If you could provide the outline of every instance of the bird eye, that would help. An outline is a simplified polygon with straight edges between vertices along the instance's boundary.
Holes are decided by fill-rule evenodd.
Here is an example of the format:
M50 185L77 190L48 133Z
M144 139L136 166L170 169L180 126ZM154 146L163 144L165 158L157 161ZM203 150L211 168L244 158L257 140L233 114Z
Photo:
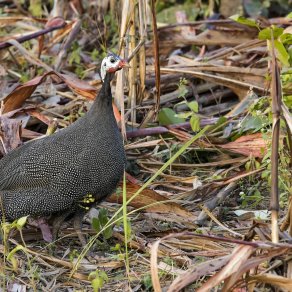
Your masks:
M115 61L114 57L113 59L112 57L110 60L111 63L114 63Z

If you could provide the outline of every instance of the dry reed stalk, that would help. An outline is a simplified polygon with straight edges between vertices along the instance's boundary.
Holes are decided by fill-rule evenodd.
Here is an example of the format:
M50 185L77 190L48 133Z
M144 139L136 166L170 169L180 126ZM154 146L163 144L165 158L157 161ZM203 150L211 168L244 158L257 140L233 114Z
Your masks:
M140 90L140 97L138 102L141 102L143 99L145 90L146 70L146 51L145 44L143 44L139 52L139 60ZM139 0L138 6L139 12L139 32L140 42L145 42L147 36L147 32L146 11L146 1L144 0Z
M135 123L136 121L136 93L137 67L137 59L136 55L134 55L130 63L129 75L128 76L129 87L128 108L130 108L131 116L131 121ZM136 46L135 35L135 0L131 0L130 3L130 10L129 21L130 25L129 30L129 55L134 51Z
M156 0L151 0L152 23L153 27L153 41L154 47L155 71L156 82L155 83L156 91L155 109L155 113L157 114L159 109L160 103L160 71L159 52L158 34L157 30L156 11L155 6L156 8Z
M271 234L273 243L278 243L279 241L278 221L279 203L279 193L278 180L279 170L278 172L279 164L279 149L280 127L281 103L281 98L282 94L280 76L279 69L275 55L273 34L272 39L270 43L270 53L272 58L271 62L272 78L271 86L272 108L273 121L272 132L272 140L271 163L271 199L270 203L271 217Z
M123 70L117 73L117 80L116 84L115 101L116 105L120 108L121 112L121 131L124 138L126 138L125 118L124 101L124 77ZM125 45L124 38L127 30L129 15L128 15L130 8L130 2L129 0L125 0L121 2L122 8L121 18L120 31L119 53L120 56L124 56L124 43Z
M116 10L116 0L110 0L110 11L111 15L115 15L114 14Z

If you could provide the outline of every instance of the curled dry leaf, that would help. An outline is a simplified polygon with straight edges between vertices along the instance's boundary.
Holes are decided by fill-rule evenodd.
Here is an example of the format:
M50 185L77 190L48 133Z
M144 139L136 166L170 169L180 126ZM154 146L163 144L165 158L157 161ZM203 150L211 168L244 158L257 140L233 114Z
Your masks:
M45 78L50 75L55 76L60 79L64 82L76 93L86 97L93 100L96 95L96 89L85 82L76 78L63 74L58 73L53 71L49 71L51 72L46 73L41 76L36 77L33 79L19 86L14 90L10 94L4 98L4 113L14 110L20 107L27 98L33 93L37 86L44 82Z
M197 290L198 292L209 291L216 286L225 279L229 277L239 269L239 268L250 256L255 249L254 247L245 245L239 245L234 249L231 257L229 261L224 267L223 269L213 276L206 282Z
M254 134L243 136L239 138L233 142L228 143L224 145L216 145L221 147L222 148L227 149L234 152L239 153L243 155L248 156L253 155L251 156L260 158L264 156L267 150L267 141L264 140L261 133L258 133Z
M184 273L178 276L172 283L169 287L167 291L167 292L171 292L180 291L184 288L192 283L193 283L201 277L207 274L218 270L228 263L229 259L230 259L231 255L226 255L228 256L225 256L210 260L199 264L195 266L192 266Z
M25 111L27 112L32 116L36 118L41 121L47 125L50 125L51 123L51 119L50 119L44 115L35 110L29 110Z
M16 148L21 144L20 135L21 121L15 119L11 119L1 114L0 119L0 151L2 155L4 155L12 150Z
M45 28L54 27L59 27L59 26L61 27L65 25L66 23L66 22L62 17L58 16L56 17L55 17L49 20L48 21L45 26Z
M267 283L271 285L274 285L286 291L292 291L292 280L282 276L265 273L266 274L257 275L249 277L250 282L251 281L255 280L263 283Z
M3 114L17 109L21 107L25 100L34 92L38 85L39 85L45 81L46 77L52 75L55 80L61 80L68 85L68 87L77 94L81 95L87 98L92 100L96 97L97 93L97 89L96 88L81 80L65 74L61 74L54 71L50 71L27 82L17 87L8 95L4 99L4 103ZM115 104L113 104L114 112L115 117L118 124L120 122L121 118L119 111Z
M147 212L161 213L174 214L180 216L189 220L195 220L194 216L187 210L178 204L173 202L170 202L169 199L159 194L153 190L145 189L136 197L128 204L136 208L140 208L144 207ZM127 183L126 187L127 189L127 201L139 190L141 186L128 182ZM106 200L113 203L122 203L122 195L115 193Z

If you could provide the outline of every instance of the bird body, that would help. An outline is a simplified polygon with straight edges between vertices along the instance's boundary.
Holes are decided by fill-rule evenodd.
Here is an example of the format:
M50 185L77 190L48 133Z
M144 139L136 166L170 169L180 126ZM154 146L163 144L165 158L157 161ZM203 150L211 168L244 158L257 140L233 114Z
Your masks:
M110 84L113 73L107 73L102 88L88 113L66 128L47 137L29 142L9 153L0 160L0 219L3 215L6 220L13 220L26 215L39 216L47 215L74 208L86 195L91 194L97 202L113 192L117 185L123 173L125 165L125 156L122 138L115 120L112 107L112 98ZM115 67L116 70L122 69Z

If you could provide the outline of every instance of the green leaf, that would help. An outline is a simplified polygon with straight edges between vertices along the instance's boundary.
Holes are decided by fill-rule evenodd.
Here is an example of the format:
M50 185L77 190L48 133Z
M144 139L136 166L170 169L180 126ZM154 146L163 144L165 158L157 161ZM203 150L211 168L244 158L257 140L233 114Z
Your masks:
M185 120L181 118L175 117L176 114L172 109L168 108L162 108L159 113L158 116L159 124L162 125L167 125L180 123L185 122Z
M42 1L40 0L30 0L29 10L32 14L33 16L37 17L41 17L42 15Z
M259 27L255 20L247 18L244 17L237 14L237 15L230 16L229 18L239 23L249 26L253 27L257 27L259 30Z
M276 47L277 55L278 58L284 66L289 67L289 55L285 48L283 44L277 40L275 40L274 43L275 49Z
M292 45L292 34L290 33L285 33L280 36L280 40L283 44L288 45Z
M98 219L99 218L94 218L96 217L92 218L92 227L97 233L100 232L101 228L100 223Z
M93 290L94 292L98 292L103 286L105 282L108 282L108 277L106 273L103 271L97 270L92 272L91 272L88 277L88 281L89 279L93 288Z
M190 120L190 124L193 131L196 132L200 130L200 119L198 115L193 115Z
M92 287L94 292L98 292L100 288L101 289L102 288L104 284L104 280L102 278L98 277L98 278L93 279L91 282Z
M291 12L285 17L287 18L291 18L292 20L292 12Z
M283 34L284 29L279 27L272 26L264 29L259 32L258 37L261 40L270 40L272 39L271 32L273 32L273 36L275 40Z
M106 273L106 272L101 270L100 272L99 270L99 276L106 282L108 282L108 277Z
M103 208L99 210L98 218L100 222L101 227L102 226L105 226L108 221L107 213L107 209Z
M241 128L242 132L250 130L253 130L253 132L257 132L258 131L262 128L265 127L268 122L268 120L265 120L265 118L257 116L251 116L246 118L245 118L241 124Z
M286 105L289 109L292 109L292 95L287 95L283 97L283 100Z
M101 231L108 222L109 220L107 216L107 211L105 208L101 208L99 212L98 218L92 218L92 226L94 230L98 233ZM108 239L112 237L113 231L113 230L111 226L104 229L103 232L104 239Z
M110 239L111 238L113 234L113 230L111 226L109 227L107 227L103 232L103 234L105 239Z
M180 97L184 98L188 92L188 90L186 86L188 83L188 81L184 78L180 78L178 89L179 93L178 98L182 98Z
M21 229L26 223L27 221L28 216L24 216L26 217L22 217L18 219L16 223L16 227Z
M219 117L219 118L215 125L217 127L222 124L226 122L227 120L227 118L223 116Z
M186 112L185 112L177 114L174 116L176 117L184 119L188 118L194 113L190 111Z
M10 260L14 257L14 254L20 250L25 250L25 249L22 245L18 245L12 250L11 250L7 256L7 260L11 261Z
M179 89L179 93L178 98L185 97L185 96L188 92L188 90L186 86L184 85L180 85L178 89Z
M95 62L98 58L100 53L99 54L99 50L98 50L95 48L94 48L90 55L91 55L91 57Z
M193 102L188 102L187 105L194 113L197 113L199 109L199 106L197 101L191 101Z
M72 47L72 51L70 56L69 59L69 64L72 65L74 61L76 64L80 64L81 60L81 55L80 57L81 49L81 48L77 42L75 42Z

